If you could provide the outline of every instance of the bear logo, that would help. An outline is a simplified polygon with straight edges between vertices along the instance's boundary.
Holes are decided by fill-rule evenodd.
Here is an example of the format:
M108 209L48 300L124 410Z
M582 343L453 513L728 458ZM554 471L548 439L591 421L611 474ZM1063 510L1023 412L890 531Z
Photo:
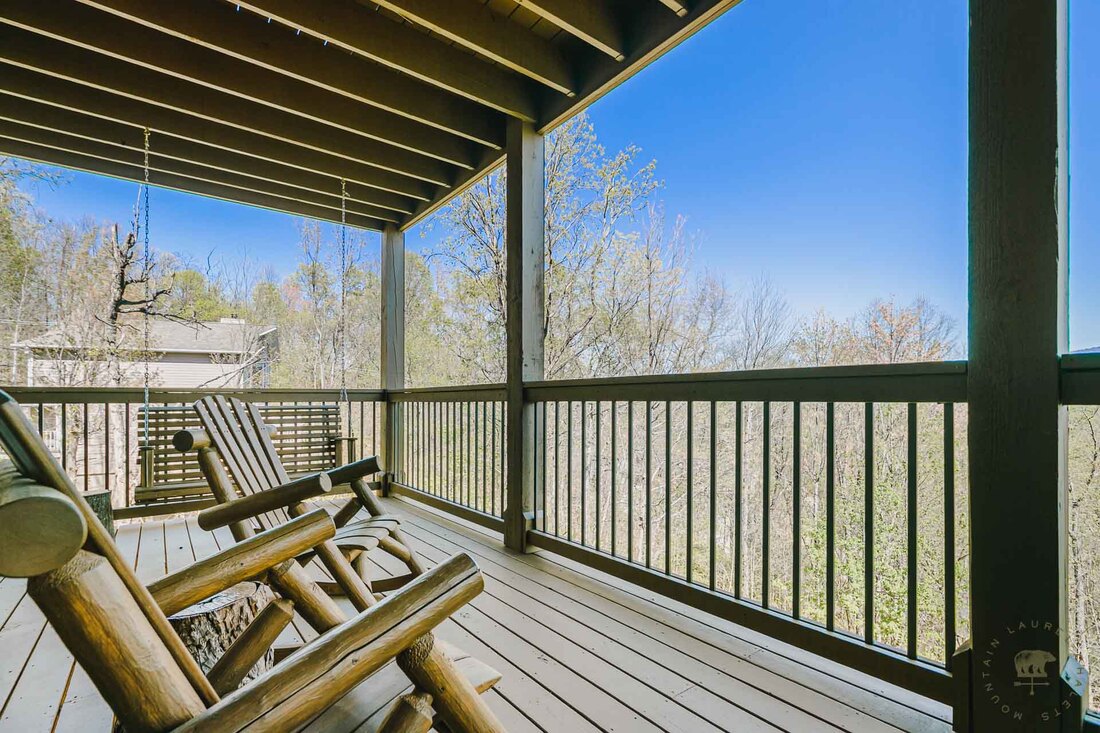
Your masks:
M1024 686L1029 687L1029 694L1033 696L1035 686L1048 686L1049 682L1041 681L1047 679L1046 665L1056 661L1056 656L1045 650L1022 650L1013 657L1018 681L1013 684L1017 687Z

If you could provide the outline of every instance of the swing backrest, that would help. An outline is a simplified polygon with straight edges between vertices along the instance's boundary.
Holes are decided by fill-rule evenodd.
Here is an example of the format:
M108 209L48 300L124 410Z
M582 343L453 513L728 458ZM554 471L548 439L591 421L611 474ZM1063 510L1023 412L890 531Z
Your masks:
M195 716L218 698L154 599L122 557L112 539L56 458L51 454L17 402L0 389L0 442L12 465L0 471L0 495L11 488L15 481L23 492L31 485L46 498L21 517L22 524L33 523L51 501L68 503L79 517L80 536L65 557L56 557L50 566L31 570L27 590L128 730L169 730ZM10 532L14 528L0 526L0 532Z
M196 401L193 406L213 446L218 452L238 492L243 495L251 495L289 482L290 478L281 460L257 406L234 397L211 395ZM285 509L280 508L256 517L260 529L269 529L287 522L291 519Z

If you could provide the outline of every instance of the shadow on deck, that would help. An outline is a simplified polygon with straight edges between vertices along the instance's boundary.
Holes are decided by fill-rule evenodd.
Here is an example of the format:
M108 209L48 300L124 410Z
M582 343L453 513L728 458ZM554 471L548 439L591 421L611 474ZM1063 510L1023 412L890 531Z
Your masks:
M504 676L487 700L511 731L802 731L949 731L950 708L546 552L521 556L505 549L498 535L444 517L407 501L385 500L388 512L401 516L406 533L429 565L459 550L469 552L485 573L485 591L438 630L439 635L495 667ZM25 592L23 580L3 579L0 584L0 731L109 731L112 714ZM117 539L120 549L133 558L139 577L147 582L213 552L231 540L227 532L203 533L191 517L120 526ZM308 626L296 621L285 633L284 643L314 635ZM387 555L376 553L378 576L405 573L404 566L387 566Z

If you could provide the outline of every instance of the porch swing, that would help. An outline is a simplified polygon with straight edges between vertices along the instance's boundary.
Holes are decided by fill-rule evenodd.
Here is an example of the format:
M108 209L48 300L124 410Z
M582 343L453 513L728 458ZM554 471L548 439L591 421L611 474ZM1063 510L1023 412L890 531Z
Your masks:
M173 437L177 432L202 428L198 418L190 403L206 391L172 390L172 402L152 403L150 314L144 313L142 319L144 360L143 379L143 399L138 408L140 439L138 443L138 482L134 489L131 506L114 512L118 517L136 517L172 511L192 511L215 503L194 453L181 453L173 447ZM347 197L346 182L341 179L341 223L340 234L341 256L341 337L338 343L341 386L338 400L321 402L303 401L260 404L259 410L265 422L275 430L271 438L281 458L293 475L307 475L341 466L357 458L358 438L351 434L351 404L346 385ZM150 178L151 130L145 127L144 137L143 180L139 196L140 209L135 218L135 227L142 229L144 261L149 262ZM347 414L347 433L342 432L342 410Z

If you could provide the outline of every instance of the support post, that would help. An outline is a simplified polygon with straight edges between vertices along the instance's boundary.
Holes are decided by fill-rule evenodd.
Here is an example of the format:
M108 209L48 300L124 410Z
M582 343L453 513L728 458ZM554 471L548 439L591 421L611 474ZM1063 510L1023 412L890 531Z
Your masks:
M955 721L970 731L1081 730L1081 701L1059 677L1067 658L1066 418L1059 400L1059 355L1067 349L1067 155L1066 0L971 0L969 59L969 360L968 377L972 639L953 668L969 677L969 694L957 695L971 710L955 710Z
M389 485L397 467L400 424L400 408L390 399L388 391L405 388L405 321L404 232L391 225L387 225L382 234L381 261L382 279L381 328L381 387L388 392L382 407L382 434L380 443L384 470L381 480L383 494L388 494Z
M533 406L525 403L524 382L543 379L544 372L545 304L544 298L545 226L544 138L528 123L509 118L506 137L506 262L507 296L506 330L507 335L506 378L508 432L506 447L507 480L504 518L506 546L518 551L525 551L527 533L534 510L533 493L539 467L535 464L537 437Z

